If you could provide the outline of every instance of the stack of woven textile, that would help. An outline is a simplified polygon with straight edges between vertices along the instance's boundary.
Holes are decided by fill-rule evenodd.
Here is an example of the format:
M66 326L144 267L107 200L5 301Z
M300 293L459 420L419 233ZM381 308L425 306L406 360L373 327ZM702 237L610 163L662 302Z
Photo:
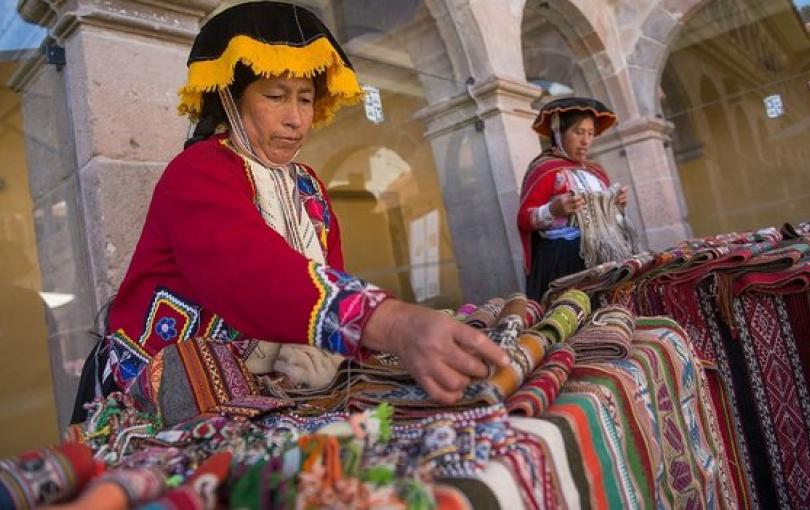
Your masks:
M195 414L191 409L167 409L167 394L174 375L164 367L133 395L115 395L88 405L89 420L70 429L66 445L0 463L0 508L27 508L62 502L65 508L344 508L681 508L702 504L714 508L737 508L726 460L702 367L678 325L668 320L639 318L622 306L602 307L593 314L587 293L572 290L561 293L544 308L520 294L492 299L480 306L468 305L447 313L484 332L508 352L513 363L470 385L461 401L452 407L437 405L414 383L393 355L379 354L363 363L345 361L331 382L321 389L285 390L268 385L273 394L253 394L261 387L246 370L226 371L237 360L221 347L192 342L177 351L187 369L214 371L206 376L217 388L187 388L214 402L243 402L237 406L218 404L216 413ZM27 476L25 458L64 459L63 451L79 452L74 462L54 461L34 476Z
M688 240L668 250L641 254L621 262L605 264L554 282L544 300L549 301L562 292L574 287L586 291L598 306L620 304L640 314L672 316L689 334L688 338L707 374L712 405L722 426L719 432L728 455L727 461L737 499L743 509L775 504L782 508L810 508L810 334L810 222L739 234L731 234Z
M295 401L300 412L315 414L343 409L363 410L385 402L394 405L396 418L400 420L417 419L430 415L438 409L459 411L473 407L502 403L522 385L544 358L547 350L565 341L578 329L590 312L590 302L586 294L574 290L563 294L551 305L546 315L538 305L521 294L515 294L507 299L495 298L480 306L466 305L455 312L446 311L457 319L486 332L491 340L505 349L513 362L507 367L496 370L487 378L470 384L459 401L450 408L433 401L424 390L411 379L394 356L384 354L372 357L366 362L345 361L332 381L324 388L289 390L276 395Z

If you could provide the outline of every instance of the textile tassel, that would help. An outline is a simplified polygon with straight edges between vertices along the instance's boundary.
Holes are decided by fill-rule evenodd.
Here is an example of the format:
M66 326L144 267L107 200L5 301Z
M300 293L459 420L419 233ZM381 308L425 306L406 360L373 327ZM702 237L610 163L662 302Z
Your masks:
M371 413L371 417L375 420L375 429L378 431L379 441L386 442L390 439L392 431L394 409L390 404L383 402Z

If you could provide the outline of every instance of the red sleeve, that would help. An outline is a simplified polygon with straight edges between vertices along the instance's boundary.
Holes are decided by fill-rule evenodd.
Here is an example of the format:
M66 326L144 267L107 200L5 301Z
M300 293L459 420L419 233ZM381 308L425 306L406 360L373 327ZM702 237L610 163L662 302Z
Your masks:
M523 248L524 271L529 274L532 259L531 236L534 229L531 220L531 210L541 206L550 201L554 193L565 190L555 190L555 182L558 171L566 165L564 161L557 159L541 159L538 163L530 168L525 177L521 190L520 202L517 217L517 223Z
M226 149L218 148L211 151L193 153L170 164L155 190L154 201L180 270L195 290L201 305L215 311L227 322L247 336L283 342L308 343L349 356L359 355L359 339L366 322L377 305L387 297L383 291L329 266L312 262L291 248L284 238L265 224L253 202L253 194L243 161ZM339 249L334 261L342 262Z
M332 219L333 223L328 233L328 241L327 264L332 267L343 271L345 266L342 250L342 246L339 223L337 217L334 213L330 203L327 197L327 202L329 205L330 213L332 213Z
M518 227L521 231L528 232L535 230L531 225L530 211L547 203L551 200L554 190L554 184L557 171L543 172L539 168L531 169L523 185L517 219Z

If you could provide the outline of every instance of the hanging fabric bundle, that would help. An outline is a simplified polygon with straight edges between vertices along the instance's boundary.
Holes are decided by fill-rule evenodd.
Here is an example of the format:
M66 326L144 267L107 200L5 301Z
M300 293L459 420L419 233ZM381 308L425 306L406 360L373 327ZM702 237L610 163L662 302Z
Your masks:
M626 215L624 209L617 204L616 200L621 188L615 184L606 190L602 191L580 192L579 196L583 198L585 202L584 206L575 213L577 222L582 232L580 254L588 268L610 261L620 261L628 258L638 251L636 231L631 221Z

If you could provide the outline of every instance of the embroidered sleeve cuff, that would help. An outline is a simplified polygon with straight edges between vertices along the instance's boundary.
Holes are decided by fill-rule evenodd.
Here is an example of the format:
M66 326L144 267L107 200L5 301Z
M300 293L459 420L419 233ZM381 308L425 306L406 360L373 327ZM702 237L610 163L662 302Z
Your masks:
M531 210L531 222L535 229L541 229L546 228L551 225L554 220L554 217L550 210L550 203L547 203Z
M325 265L311 262L309 269L310 275L319 291L319 298L311 312L308 333L309 344L361 361L367 358L372 352L360 346L360 340L363 329L377 306L390 296L383 290L352 276Z

